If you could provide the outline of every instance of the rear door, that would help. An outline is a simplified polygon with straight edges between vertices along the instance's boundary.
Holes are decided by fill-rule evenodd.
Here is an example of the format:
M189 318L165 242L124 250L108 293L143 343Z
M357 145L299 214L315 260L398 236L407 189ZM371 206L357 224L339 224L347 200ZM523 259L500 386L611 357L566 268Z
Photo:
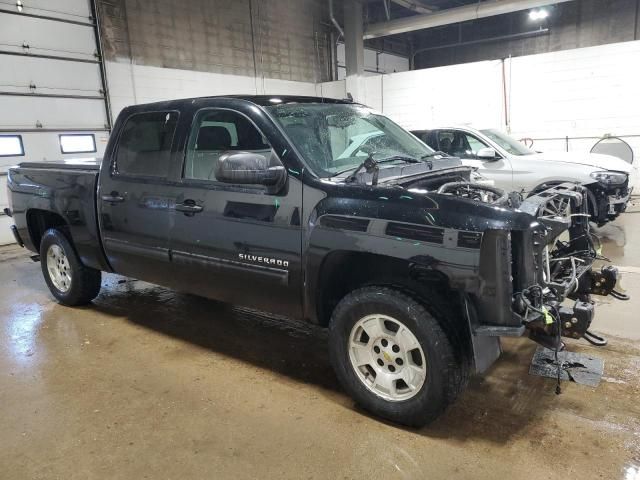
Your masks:
M275 194L269 194L263 186L225 184L216 179L216 163L222 152L233 151L253 152L269 157L273 166L281 162L275 150L257 125L245 113L229 108L204 108L194 112L194 119L186 136L183 168L177 175L178 184L172 190L176 203L171 222L170 245L173 268L172 273L191 292L236 304L249 306L284 315L297 316L301 315L301 237L300 214L302 203L302 185L299 180L290 176L283 190Z
M170 286L169 266L169 244L170 214L176 202L167 184L174 148L174 140L179 113L172 110L136 113L129 116L120 130L113 151L107 152L111 163L103 166L98 194L99 214L104 248L111 267L118 273L152 282Z

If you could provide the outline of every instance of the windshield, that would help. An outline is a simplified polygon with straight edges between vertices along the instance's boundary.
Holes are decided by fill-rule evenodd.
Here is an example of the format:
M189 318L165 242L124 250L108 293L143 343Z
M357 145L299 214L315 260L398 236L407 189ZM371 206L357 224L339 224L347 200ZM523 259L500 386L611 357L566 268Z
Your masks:
M359 105L347 104L308 104L302 103L271 106L266 108L281 126L303 156L314 173L321 177L328 177L357 168L370 153L378 160L396 156L419 160L424 156L433 153L433 150L387 118ZM398 157L397 162L401 163L403 159Z
M509 153L513 155L529 155L537 153L530 149L520 142L498 130L492 129L481 130L481 132Z

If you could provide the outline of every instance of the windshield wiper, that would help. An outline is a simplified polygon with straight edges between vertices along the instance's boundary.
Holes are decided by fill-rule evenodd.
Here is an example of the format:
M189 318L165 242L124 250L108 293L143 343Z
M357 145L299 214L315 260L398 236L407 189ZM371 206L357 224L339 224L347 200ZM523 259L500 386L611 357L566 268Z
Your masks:
M393 162L394 161L403 161L407 163L420 163L421 161L412 157L399 155L394 155L378 160L372 159L376 164ZM353 175L355 175L365 166L365 162L370 157L368 156L366 160L355 167L350 167L347 169L342 170L331 175L327 178L333 178L353 170L356 170Z
M426 154L420 157L423 159L434 157L439 155L444 157L448 157L452 156L446 153L447 152L439 151L440 150L429 153Z
M372 182L372 186L377 184L379 169L377 165L397 161L402 161L406 163L421 163L421 160L409 156L399 155L394 155L377 160L372 157L376 152L371 152L361 164L356 167L352 174L351 174L345 179L345 183L350 183L354 181L358 173L364 168L367 173L371 173L373 175ZM352 168L350 168L331 176L334 177L352 170Z

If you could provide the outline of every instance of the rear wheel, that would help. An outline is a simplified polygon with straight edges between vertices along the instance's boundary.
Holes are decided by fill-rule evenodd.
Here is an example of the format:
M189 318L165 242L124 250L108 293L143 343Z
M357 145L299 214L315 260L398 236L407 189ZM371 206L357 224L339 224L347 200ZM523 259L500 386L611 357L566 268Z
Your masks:
M50 291L60 303L71 306L86 305L98 295L101 284L101 272L82 264L70 242L61 230L53 228L46 231L42 238L40 246L40 256L42 272Z
M468 363L458 360L450 341L436 320L419 302L399 291L380 287L366 287L350 293L337 306L332 317L330 328L330 351L332 363L342 386L361 406L377 415L395 422L412 426L421 426L435 419L457 396L464 388L468 374Z

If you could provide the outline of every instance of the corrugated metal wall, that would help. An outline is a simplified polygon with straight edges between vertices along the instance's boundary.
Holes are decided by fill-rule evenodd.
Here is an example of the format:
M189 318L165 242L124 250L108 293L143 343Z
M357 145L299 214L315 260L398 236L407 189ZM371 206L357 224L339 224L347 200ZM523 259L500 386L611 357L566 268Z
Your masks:
M157 0L99 0L106 60L159 67L310 82L328 81L329 77L329 60L330 30L325 0Z

